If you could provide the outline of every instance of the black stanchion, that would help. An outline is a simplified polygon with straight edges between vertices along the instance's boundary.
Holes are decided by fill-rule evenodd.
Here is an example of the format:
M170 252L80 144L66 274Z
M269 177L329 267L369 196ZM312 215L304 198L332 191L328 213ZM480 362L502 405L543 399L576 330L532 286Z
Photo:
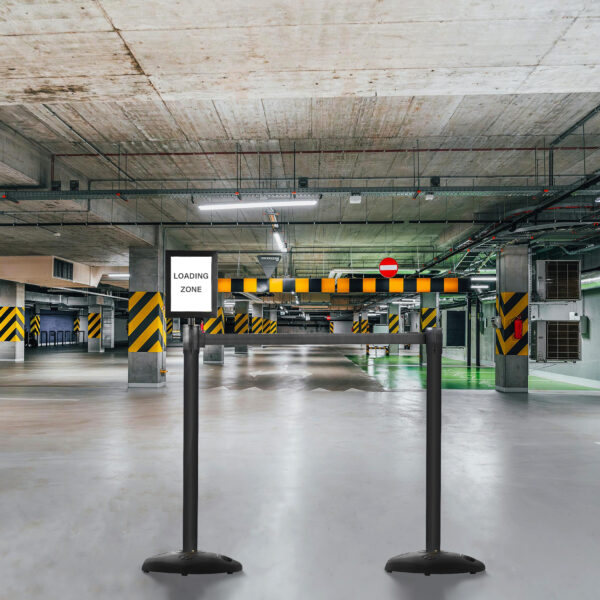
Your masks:
M426 550L398 555L388 560L384 570L391 572L421 573L425 575L438 574L477 573L485 570L485 566L481 561L466 555L442 551L440 547L441 468L441 384L442 362L442 329L432 328L425 331L427 362L427 395L426 419L427 423L426 460Z
M177 573L182 575L199 574L234 573L242 570L242 564L227 556L197 550L198 498L198 426L199 412L198 395L199 325L183 325L184 372L184 422L183 459L183 547L181 551L171 552L151 557L145 560L142 567L143 572L152 572Z

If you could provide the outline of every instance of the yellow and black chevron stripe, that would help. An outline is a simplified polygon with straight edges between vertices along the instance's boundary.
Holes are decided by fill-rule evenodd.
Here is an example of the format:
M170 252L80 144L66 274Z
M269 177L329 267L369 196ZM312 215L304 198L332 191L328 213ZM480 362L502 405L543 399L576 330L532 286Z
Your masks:
M399 315L397 314L390 314L389 316L389 320L388 329L389 333L399 333Z
M436 317L437 317L437 308L421 308L421 316L420 318L421 332L425 331L428 328L432 328L437 327Z
M446 293L455 293L468 292L470 288L470 278L447 277L433 278L424 277L418 278L374 278L367 278L296 278L242 278L238 279L222 278L218 279L218 291L225 293L239 292L254 293L370 293L402 293L406 292L419 293L435 292Z
M74 318L73 329L74 332L77 333L80 331L80 320L79 316L78 316Z
M360 323L358 320L354 320L352 324L352 333L360 333Z
M101 334L101 330L102 322L101 313L88 313L88 338L93 339L100 338Z
M369 323L368 319L361 319L360 324L360 333L368 333L369 331Z
M263 333L268 334L275 334L277 331L277 321L268 319L265 319L266 325L263 326Z
M30 321L30 333L35 336L38 336L40 333L40 315L35 314L31 316Z
M266 334L270 333L270 329L272 321L271 320L267 318L263 318L262 330L261 333Z
M246 313L236 313L234 319L234 332L237 334L244 334L249 333L249 315Z
M159 292L151 292L138 291L133 293L129 299L128 340L129 352L162 352L166 350L165 311L163 294Z
M329 323L329 333L334 333L334 322L330 320Z
M168 318L166 321L166 331L167 335L171 335L173 332L173 320L172 318Z
M207 319L204 325L204 332L207 334L224 334L224 312L222 307L217 308L217 317Z
M21 307L2 306L4 307L0 307L0 342L17 342L24 341L25 327L25 309Z
M501 292L496 298L496 308L501 320L501 328L496 328L496 342L495 353L501 355L513 355L528 356L528 293L524 292ZM523 320L522 336L519 340L514 338L514 320L519 317Z
M252 329L251 333L255 334L259 334L262 333L263 323L263 319L260 317L252 317Z

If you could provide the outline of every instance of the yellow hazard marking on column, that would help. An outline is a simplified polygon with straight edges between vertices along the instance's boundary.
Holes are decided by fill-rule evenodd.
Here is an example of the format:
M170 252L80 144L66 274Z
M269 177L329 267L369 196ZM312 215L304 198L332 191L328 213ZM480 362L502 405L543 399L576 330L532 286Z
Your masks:
M389 317L389 323L388 327L389 333L399 333L399 315L397 314L391 314Z
M358 320L354 320L352 324L352 333L360 333L360 323Z
M333 321L329 321L329 333L334 333L334 323Z
M75 317L73 325L73 331L77 333L80 332L80 319L79 317Z
M421 308L421 317L420 321L421 327L421 332L425 331L425 329L437 327L436 319L437 313L436 308Z
M36 314L37 315L33 315L30 319L30 333L35 336L39 335L40 333L40 316Z
M246 313L236 313L234 319L234 332L237 334L244 334L249 332L249 315Z
M260 317L252 317L252 333L257 334L262 333L262 323L263 319Z
M25 331L25 309L21 307L16 307L7 306L3 307L0 307L0 341L7 342L15 342L24 341Z
M369 331L369 323L368 319L361 319L360 324L360 333L368 333Z
M129 311L128 322L128 352L162 352L166 350L166 333L164 300L161 292L152 292L136 291L130 296L128 307Z
M204 332L207 334L224 334L224 312L222 306L217 309L217 317L207 319L204 325Z
M88 313L88 338L95 339L100 338L102 322L101 313Z
M528 294L525 292L501 292L496 298L496 309L501 321L501 327L496 329L496 336L495 353L501 355L511 355L528 356ZM522 319L522 337L517 340L514 336L515 330L514 323L517 318Z
M166 324L166 333L168 334L172 334L173 332L173 320L172 318L168 318Z

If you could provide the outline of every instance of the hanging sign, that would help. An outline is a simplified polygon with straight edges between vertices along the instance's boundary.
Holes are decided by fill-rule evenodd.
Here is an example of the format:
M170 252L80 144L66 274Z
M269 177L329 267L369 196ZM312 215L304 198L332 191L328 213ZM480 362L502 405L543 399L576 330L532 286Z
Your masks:
M379 265L379 270L381 275L387 278L391 278L395 276L398 272L398 265L395 259L389 257L382 260Z

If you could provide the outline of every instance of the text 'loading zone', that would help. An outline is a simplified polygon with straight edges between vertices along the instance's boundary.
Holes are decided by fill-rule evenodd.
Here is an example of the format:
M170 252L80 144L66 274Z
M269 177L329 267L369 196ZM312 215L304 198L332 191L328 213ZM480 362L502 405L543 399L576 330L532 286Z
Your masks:
M166 310L168 317L206 318L215 316L217 308L217 255L213 252L179 251L166 251L165 256L166 295L167 297Z

